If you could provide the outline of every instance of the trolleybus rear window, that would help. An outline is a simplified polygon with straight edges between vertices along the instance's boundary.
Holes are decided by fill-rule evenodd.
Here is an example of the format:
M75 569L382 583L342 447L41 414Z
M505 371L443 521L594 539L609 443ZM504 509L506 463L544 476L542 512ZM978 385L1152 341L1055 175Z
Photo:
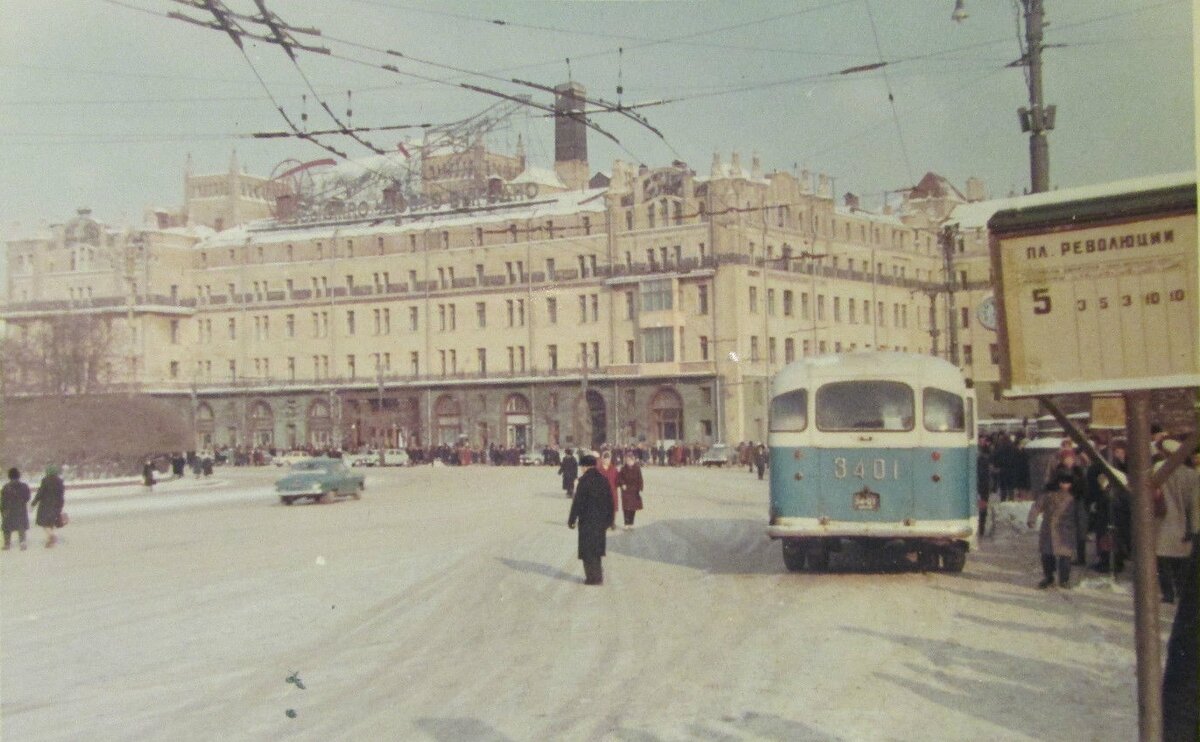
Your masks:
M965 419L963 398L951 392L926 386L923 391L923 419L926 430L936 432L944 432L953 431L960 432L965 430Z
M816 397L816 422L819 429L825 431L908 431L913 429L914 419L914 395L912 389L904 383L889 381L848 381L829 383L819 388Z
M807 390L800 389L787 392L776 397L772 400L769 418L769 427L771 431L788 432L801 432L807 427Z

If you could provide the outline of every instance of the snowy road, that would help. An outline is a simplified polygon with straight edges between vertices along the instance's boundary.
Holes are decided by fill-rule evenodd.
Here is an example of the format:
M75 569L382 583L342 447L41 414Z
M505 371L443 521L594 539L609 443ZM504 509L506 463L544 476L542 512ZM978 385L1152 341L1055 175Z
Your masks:
M603 588L585 587L555 470L475 467L370 470L363 500L283 507L268 489L278 470L220 470L212 486L160 487L155 493L67 498L72 520L60 549L45 550L36 531L29 552L3 552L0 567L3 604L0 628L0 737L17 740L593 740L1127 740L1137 737L1131 598L1103 590L1036 591L1036 537L1004 526L969 559L963 575L855 571L835 562L833 575L789 574L764 531L766 485L743 471L647 469L646 506L634 531L611 534Z

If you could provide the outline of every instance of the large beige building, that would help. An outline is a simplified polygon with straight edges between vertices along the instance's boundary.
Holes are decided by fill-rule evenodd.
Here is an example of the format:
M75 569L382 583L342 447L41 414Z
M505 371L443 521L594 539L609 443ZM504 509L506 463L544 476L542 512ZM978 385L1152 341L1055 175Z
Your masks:
M828 177L763 171L756 157L746 169L736 153L699 174L681 164L650 169L614 162L607 187L581 185L579 152L566 149L555 173L527 169L470 203L412 208L388 199L338 211L335 219L261 219L218 231L196 224L113 231L82 212L69 222L9 243L9 302L3 313L11 334L36 334L38 322L63 312L104 316L116 331L110 361L92 372L103 382L128 384L177 402L196 428L197 445L275 446L454 443L544 445L671 439L700 442L764 439L770 376L787 362L819 353L877 350L948 354L943 221L966 197L931 175L892 213L870 213L835 200ZM995 381L995 335L974 320L975 307L989 292L976 241L951 247L951 270L968 272L955 297L959 360L979 383ZM267 185L242 191L239 178L227 179L243 202L210 207L206 214L255 213ZM981 391L985 415L991 396Z

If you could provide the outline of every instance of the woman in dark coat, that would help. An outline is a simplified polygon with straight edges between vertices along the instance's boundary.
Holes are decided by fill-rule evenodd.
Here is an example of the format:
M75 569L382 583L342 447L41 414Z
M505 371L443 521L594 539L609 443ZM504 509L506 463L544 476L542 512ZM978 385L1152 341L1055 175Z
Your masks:
M582 560L585 573L585 585L599 585L603 584L602 558L606 553L606 530L613 522L612 496L608 482L595 468L596 458L589 454L581 455L580 462L585 471L577 483L568 521L568 527L574 529L578 521L578 558Z
M644 487L642 473L636 458L632 453L626 454L624 466L620 470L618 474L618 483L620 487L621 505L624 516L624 526L626 530L633 529L636 511L643 509L641 494Z
M562 486L567 497L572 497L578 475L578 467L576 459L572 454L572 449L567 448L559 466L558 472L562 477Z
M45 545L48 549L58 542L55 530L58 526L65 500L65 487L63 481L59 476L59 469L53 465L46 468L46 473L40 484L36 495L30 504L37 507L36 524L45 529L48 538Z
M26 549L26 532L29 527L29 522L27 505L30 500L30 490L27 484L20 481L20 471L12 467L8 472L9 481L0 490L0 520L2 520L3 540L3 550L9 550L11 545L11 532L16 531L19 535L19 545L22 550Z

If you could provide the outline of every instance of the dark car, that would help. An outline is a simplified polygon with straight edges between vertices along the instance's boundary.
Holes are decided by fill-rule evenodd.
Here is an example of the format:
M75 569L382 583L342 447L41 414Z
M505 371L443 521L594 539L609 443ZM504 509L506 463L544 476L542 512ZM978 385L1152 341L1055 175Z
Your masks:
M290 505L297 499L309 498L316 502L326 502L332 497L351 497L357 500L365 486L365 477L350 470L341 459L321 458L308 459L294 464L285 476L276 481L276 489L283 504Z

